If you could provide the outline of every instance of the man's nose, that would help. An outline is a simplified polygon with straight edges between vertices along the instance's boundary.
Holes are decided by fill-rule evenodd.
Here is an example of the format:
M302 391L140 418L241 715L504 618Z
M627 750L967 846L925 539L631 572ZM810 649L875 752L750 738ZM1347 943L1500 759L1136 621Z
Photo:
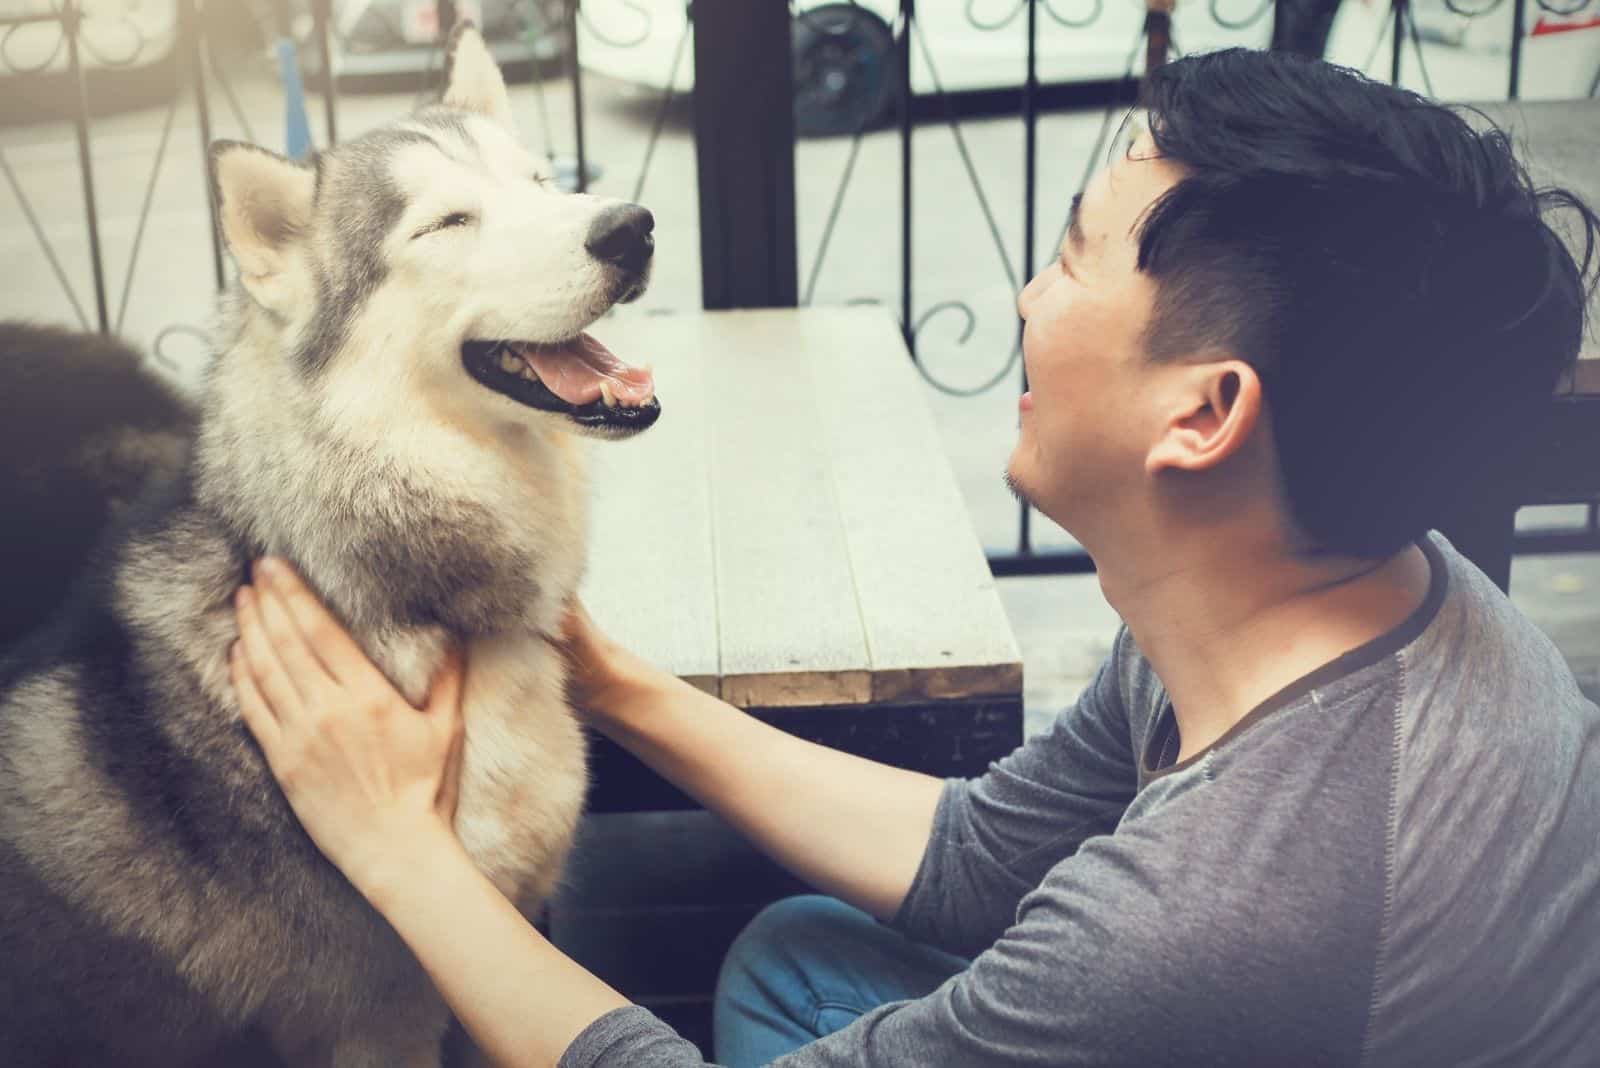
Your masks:
M595 257L634 273L641 272L648 263L653 253L653 217L647 209L635 204L624 204L607 208L593 222L586 237L585 246Z

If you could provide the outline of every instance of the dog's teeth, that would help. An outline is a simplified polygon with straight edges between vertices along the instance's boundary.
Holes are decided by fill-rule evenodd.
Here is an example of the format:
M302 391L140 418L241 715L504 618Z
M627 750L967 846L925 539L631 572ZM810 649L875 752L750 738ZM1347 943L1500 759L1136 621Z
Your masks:
M516 374L527 365L508 349L502 349L499 361L500 369L507 373Z
M609 382L603 381L600 386L600 390L603 403L607 407L617 407L617 402Z

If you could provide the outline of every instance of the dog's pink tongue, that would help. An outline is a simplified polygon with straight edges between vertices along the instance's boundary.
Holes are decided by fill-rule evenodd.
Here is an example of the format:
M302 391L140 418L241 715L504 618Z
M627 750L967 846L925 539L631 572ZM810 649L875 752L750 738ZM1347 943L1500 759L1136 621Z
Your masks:
M636 407L645 403L654 395L653 374L648 368L635 368L623 362L605 346L586 333L573 341L556 348L524 347L521 353L547 388L569 404L586 405L601 397L603 384L609 384L609 390L617 404Z

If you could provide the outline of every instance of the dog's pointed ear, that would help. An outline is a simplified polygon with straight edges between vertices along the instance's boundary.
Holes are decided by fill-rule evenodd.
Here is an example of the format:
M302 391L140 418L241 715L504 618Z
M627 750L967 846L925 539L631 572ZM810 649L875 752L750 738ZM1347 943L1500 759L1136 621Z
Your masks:
M456 24L449 40L446 85L442 99L445 105L481 114L495 120L514 136L517 132L503 76L477 27L468 19Z
M239 268L241 281L248 293L269 310L284 312L292 297L289 268L311 223L317 176L312 169L258 147L240 142L217 141L210 147L210 163L219 220L227 244Z

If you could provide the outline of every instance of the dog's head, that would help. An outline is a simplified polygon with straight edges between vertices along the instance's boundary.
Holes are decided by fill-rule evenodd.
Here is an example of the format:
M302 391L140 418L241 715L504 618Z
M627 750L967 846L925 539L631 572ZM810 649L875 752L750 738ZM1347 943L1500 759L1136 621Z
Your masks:
M653 250L652 217L639 205L558 190L542 162L517 143L504 81L476 28L464 23L450 39L448 84L440 103L319 154L305 166L253 146L221 141L211 151L214 186L223 231L251 304L249 330L270 332L271 350L283 353L319 397L346 418L364 413L379 422L419 403L453 424L515 423L618 438L650 426L659 414L650 371L625 364L584 331L614 304L636 299L647 285Z

